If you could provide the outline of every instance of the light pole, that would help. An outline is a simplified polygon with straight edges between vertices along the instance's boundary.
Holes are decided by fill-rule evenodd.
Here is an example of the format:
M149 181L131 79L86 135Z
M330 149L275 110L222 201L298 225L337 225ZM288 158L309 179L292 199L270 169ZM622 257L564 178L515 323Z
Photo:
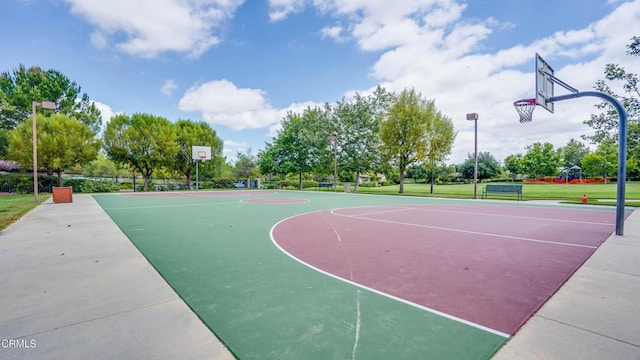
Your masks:
M37 203L39 202L38 195L38 182L37 149L37 138L36 113L36 107L39 106L45 109L55 110L57 105L53 102L47 101L40 102L32 101L32 125L33 157L33 171L34 193L34 202Z
M476 113L467 113L466 117L468 121L474 121L475 128L474 145L474 193L473 198L477 200L477 184L478 162L477 139L477 126L478 114Z
M334 155L334 184L333 189L335 193L337 190L337 140L337 136L335 135L327 135L327 140L333 143Z

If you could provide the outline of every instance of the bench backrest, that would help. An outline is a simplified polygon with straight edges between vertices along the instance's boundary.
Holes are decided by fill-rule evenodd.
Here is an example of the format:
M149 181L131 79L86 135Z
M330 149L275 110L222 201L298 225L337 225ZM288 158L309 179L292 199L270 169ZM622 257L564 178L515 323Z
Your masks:
M522 191L522 185L501 185L489 184L485 186L485 191L490 192L508 192L521 193Z

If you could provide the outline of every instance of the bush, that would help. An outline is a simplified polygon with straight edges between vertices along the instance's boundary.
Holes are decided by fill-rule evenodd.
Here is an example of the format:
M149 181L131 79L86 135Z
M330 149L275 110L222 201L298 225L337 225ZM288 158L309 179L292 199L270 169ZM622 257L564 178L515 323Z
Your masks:
M383 186L387 186L394 185L394 182L390 180L385 180L381 182L382 187Z
M367 181L369 182L364 182L359 185L361 187L376 187L381 186L377 183L379 182L371 181Z
M299 185L299 181L297 180L280 180L279 185L283 188L289 188L298 189ZM302 186L303 188L307 188L318 187L319 182L312 180L303 180L302 182Z

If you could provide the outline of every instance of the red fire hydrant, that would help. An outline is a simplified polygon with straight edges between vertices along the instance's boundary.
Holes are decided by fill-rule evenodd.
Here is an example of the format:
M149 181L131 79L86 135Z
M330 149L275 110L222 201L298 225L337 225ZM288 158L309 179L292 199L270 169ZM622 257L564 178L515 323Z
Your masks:
M586 194L583 194L582 203L585 204L587 203L587 198Z

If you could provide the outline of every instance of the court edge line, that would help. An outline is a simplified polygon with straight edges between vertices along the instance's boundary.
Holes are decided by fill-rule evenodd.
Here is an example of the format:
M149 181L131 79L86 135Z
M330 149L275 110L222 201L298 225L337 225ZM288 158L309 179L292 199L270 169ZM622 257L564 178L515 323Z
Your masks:
M270 231L270 237L272 242L278 249L291 258L296 261L318 272L338 280L368 291L397 301L419 309L448 319L457 322L485 331L504 338L508 339L510 335L501 331L484 326L431 308L383 292L335 275L327 272L301 260L291 254L281 247L275 240L273 233L274 229L281 223L292 218L299 216L327 210L320 210L294 215L279 221L275 224L273 226Z
M342 215L334 212L334 210L330 210L330 213L336 216L351 218L369 221L387 223L393 224L435 229L440 230L486 236L516 240L533 242L554 245L575 247L591 249L597 249L599 246L593 246L560 242L548 241L544 240L527 238L496 234L486 233L467 230L463 230L443 227L408 223L378 219L374 219L352 215Z
M489 214L485 213L473 212L468 212L456 210L442 210L423 208L419 207L415 207L411 210L421 210L435 212L453 213L462 214L488 216L501 217L522 219L529 220L539 220L555 222L560 222L575 223L591 225L616 225L613 223L595 222L591 222L576 220L557 219L549 218L532 217L512 215Z

